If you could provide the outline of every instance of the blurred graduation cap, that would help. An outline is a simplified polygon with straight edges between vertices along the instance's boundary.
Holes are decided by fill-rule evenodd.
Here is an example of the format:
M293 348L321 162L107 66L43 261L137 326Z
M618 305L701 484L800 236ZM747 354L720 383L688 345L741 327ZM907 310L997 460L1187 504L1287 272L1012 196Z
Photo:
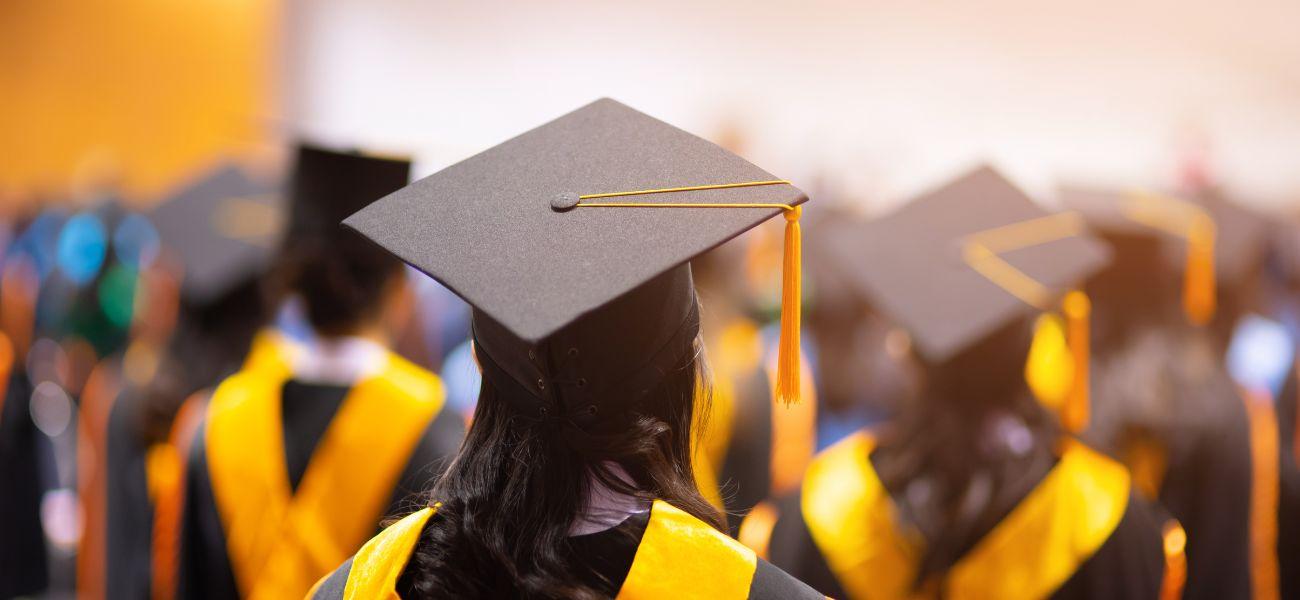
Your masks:
M289 189L290 204L289 208L288 239L300 240L306 237L335 237L343 231L340 224L345 218L378 199L400 189L409 182L411 162L407 158L364 153L358 150L335 150L307 143L298 146Z
M797 397L797 361L787 350L798 345L799 205L807 200L802 191L715 145L612 100L601 99L423 179L350 216L344 223L451 289L473 306L476 349L485 370L498 370L527 391L532 400L519 408L529 414L592 423L600 415L626 408L601 404L626 398L628 404L685 361L698 327L698 314L688 261L778 214L787 215L781 390L788 401Z
M876 308L909 332L917 355L931 364L942 364L983 341L1017 319L1055 311L1061 298L1068 321L1069 349L1063 348L1066 325L1059 324L1058 355L1075 363L1064 378L1075 401L1086 417L1086 374L1088 302L1081 293L1070 292L1073 286L1104 265L1109 257L1105 245L1085 235L1083 220L1073 213L1049 213L991 168L981 167L918 197L884 218L830 231L826 244L852 285ZM1037 359L1031 348L1031 364Z
M1083 278L1104 265L1109 256L1103 244L1083 234L1083 221L1071 213L1048 213L991 168L982 167L917 198L890 215L852 228L840 228L827 243L853 284L878 308L908 330L919 353L928 361L942 363L1014 319L1054 308L1056 300Z
M1218 195L1208 194L1190 200L1144 191L1115 191L1066 186L1061 189L1061 199L1065 205L1083 215L1091 228L1115 238L1127 260L1134 259L1144 264L1157 257L1181 270L1183 278L1183 310L1193 323L1204 324L1213 316L1216 306L1216 287L1237 285L1262 262L1266 248L1265 220L1252 212Z
M278 240L283 222L283 204L277 183L252 176L236 164L223 164L187 185L154 209L150 216L157 230L161 244L176 253L183 265L182 296L188 301L203 305L217 300L266 269Z

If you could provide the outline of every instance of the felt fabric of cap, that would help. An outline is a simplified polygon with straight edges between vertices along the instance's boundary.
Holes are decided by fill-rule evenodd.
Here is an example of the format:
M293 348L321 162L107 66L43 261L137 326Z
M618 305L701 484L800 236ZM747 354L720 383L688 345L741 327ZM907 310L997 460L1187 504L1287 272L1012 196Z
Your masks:
M290 208L289 235L295 237L337 234L343 219L378 199L403 187L409 182L411 162L406 159L374 156L355 151L337 151L302 143L298 148L292 177L290 183Z
M592 401L609 399L608 389L645 388L636 375L660 367L660 356L682 356L682 347L656 352L667 344L688 347L694 336L695 295L686 262L782 212L789 218L807 198L801 191L722 148L615 101L604 98L449 167L380 200L343 222L457 293L475 308L476 339L487 357L538 400L528 412L564 413L566 419L591 411ZM570 402L554 392L557 379L585 382L581 401Z
M979 168L931 192L923 194L886 217L849 228L835 228L833 238L825 241L833 258L858 291L875 307L909 332L919 355L929 362L942 363L1016 319L1056 308L1056 302L1069 288L1106 263L1109 255L1104 245L1084 234L1081 219L1070 213L1049 213L991 168Z
M150 218L158 232L161 244L177 255L183 266L181 292L188 301L203 304L213 301L265 270L269 263L283 226L283 204L278 182L256 177L235 164L222 164L182 188L153 209Z

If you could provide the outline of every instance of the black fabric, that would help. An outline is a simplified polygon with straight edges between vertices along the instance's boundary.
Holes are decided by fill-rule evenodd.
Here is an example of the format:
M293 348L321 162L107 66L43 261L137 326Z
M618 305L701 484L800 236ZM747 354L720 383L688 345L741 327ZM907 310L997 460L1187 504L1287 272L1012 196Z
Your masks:
M186 486L179 533L179 552L177 580L177 598L199 600L239 599L237 584L226 550L224 529L219 515L210 477L207 469L206 448L206 422L195 433L186 471Z
M576 208L557 212L551 202L561 194L586 194L774 180L778 178L713 144L610 99L601 99L418 181L354 214L343 223L443 284L526 342L537 342L631 290L781 213L781 208ZM678 203L803 203L808 198L793 185L778 185L706 190L610 199Z
M124 390L113 404L108 417L106 434L105 515L105 594L110 599L149 598L151 589L153 510L148 491L146 460L148 449L140 434L144 398L135 390Z
M811 587L772 565L766 560L758 559L748 598L752 600L820 600L824 597Z
M634 561L637 548L649 524L650 510L630 516L616 527L595 533L570 538L571 551L575 561L585 566L587 570L579 574L585 584L612 597L616 595L624 583Z
M339 231L339 223L350 214L407 184L411 166L409 160L365 155L358 152L337 151L302 143L297 150L293 173L289 184L290 212L288 239L300 240L320 235L332 236Z
M809 585L819 592L831 598L849 598L834 575L813 539L804 519L801 506L800 494L796 492L777 501L778 519L773 528L769 544L769 560L777 567Z
M178 577L178 593L181 598L226 599L238 597L234 574L226 550L224 533L206 465L202 426L195 439L187 474L187 494L182 521L180 573ZM293 485L297 486L310 461L311 449L315 448L349 389L291 381L283 387L286 458ZM419 495L454 455L464 434L464 424L450 411L443 410L433 418L407 461L383 516L407 514L412 506L422 504ZM377 521L375 533L382 529Z
M266 224L282 222L283 205L278 182L262 180L231 162L218 166L186 184L156 207L150 214L163 246L175 253L184 268L180 291L188 303L206 304L218 299L265 269L271 260L272 250L278 243L279 228Z
M852 227L832 230L825 241L828 257L841 265L845 279L867 302L909 333L917 353L932 363L942 363L992 335L1008 324L1047 308L1032 306L968 264L965 253L968 241L987 231L1052 216L992 168L983 166L913 200L887 216ZM1108 262L1108 249L1095 239L1078 231L1033 245L1016 247L996 254L1008 264L1043 286L1051 294L1060 294Z
M621 427L635 405L670 373L689 365L699 328L699 314L689 265L682 265L652 279L557 331L540 344L524 340L480 310L474 309L473 332L476 354L490 381L512 382L526 393L507 393L502 395L524 417L569 422L588 431Z
M735 538L742 520L755 505L768 497L771 489L771 474L773 421L770 382L763 368L759 366L737 379L734 383L736 405L733 414L732 431L718 479L723 496L727 516L729 533Z
M1051 597L1058 599L1122 599L1144 600L1156 597L1162 584L1164 560L1159 513L1135 496L1131 495L1123 517L1110 537ZM772 563L827 596L837 598L849 597L831 571L829 566L813 540L804 520L798 493L781 500L778 505L780 514L770 541L770 556Z
M284 458L292 490L296 491L314 452L351 388L347 386L307 383L291 380L285 383L281 391L283 433L285 454Z
M342 600L346 587L347 580L354 560L350 558L328 575L326 579L320 583L312 597L311 600Z
M1192 442L1186 454L1171 454L1168 467L1160 492L1160 501L1182 525L1187 533L1188 576L1184 596L1185 600L1247 598L1250 594L1250 511L1252 480L1252 465L1249 424L1242 401L1230 383L1217 388L1221 401L1219 414L1213 425L1180 434Z
M28 410L33 387L20 367L10 376L0 419L0 599L37 594L48 587L48 569L44 535L40 514L40 503L44 491L39 470L40 456L48 451L48 441L31 420Z
M1279 430L1279 507L1277 540L1281 598L1285 600L1300 600L1300 472L1295 451L1295 426L1297 422L1297 395L1300 391L1297 387L1297 374L1293 365L1277 400L1277 415Z
M1123 599L1149 599L1157 597L1164 577L1164 557L1161 533L1164 521L1162 513L1132 493L1125 513L1115 530L1092 557L1087 560L1051 597L1060 600Z
M385 521L405 516L422 508L428 504L425 494L454 458L465 435L465 422L455 410L442 410L436 415L423 436L418 442L395 487L389 503Z

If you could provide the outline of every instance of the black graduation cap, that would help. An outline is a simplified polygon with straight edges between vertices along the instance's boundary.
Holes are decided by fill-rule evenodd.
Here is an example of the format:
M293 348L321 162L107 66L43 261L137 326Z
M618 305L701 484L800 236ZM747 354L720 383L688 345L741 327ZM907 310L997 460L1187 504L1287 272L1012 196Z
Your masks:
M699 325L688 261L778 214L787 213L787 256L795 260L786 270L798 294L798 205L807 199L802 191L715 145L612 100L604 98L449 167L376 202L343 222L441 283L473 305L476 347L485 369L499 368L540 400L526 410L583 419L602 411L599 400L644 391L683 357ZM797 343L797 316L787 312L786 323Z
M1185 311L1193 322L1206 323L1215 310L1215 286L1235 286L1263 261L1266 249L1266 221L1261 216L1212 192L1187 199L1145 191L1122 191L1064 187L1060 196L1065 205L1083 214L1091 227L1110 236L1123 237L1129 246L1138 246L1140 237L1159 239L1163 256L1171 266L1182 271L1184 279L1183 303Z
M1082 219L1071 213L1048 213L991 168L980 168L915 199L888 216L849 228L837 228L825 243L845 274L870 303L911 334L915 350L927 361L941 364L1018 318L1055 308L1056 302L1073 285L1104 265L1109 256L1103 244L1083 234Z
M290 202L289 239L300 240L306 237L335 237L340 230L339 222L372 202L405 186L409 181L411 164L409 159L368 154L353 150L334 150L306 143L298 145L289 192Z
M1216 190L1212 190L1191 197L1193 201L1206 210L1215 223L1215 269L1219 286L1237 285L1264 262L1268 247L1269 223L1266 217L1242 205Z
M150 215L163 246L177 253L183 265L182 294L187 300L201 305L216 300L264 270L269 262L283 225L283 204L278 183L251 175L236 164L224 164L213 169L182 188L155 208Z

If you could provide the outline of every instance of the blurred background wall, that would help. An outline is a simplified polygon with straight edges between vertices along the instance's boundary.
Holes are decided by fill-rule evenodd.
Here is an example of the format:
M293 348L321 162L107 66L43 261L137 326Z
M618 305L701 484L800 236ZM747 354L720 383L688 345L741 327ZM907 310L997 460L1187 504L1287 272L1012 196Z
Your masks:
M107 162L121 167L127 189L147 198L219 153L248 153L258 141L296 135L418 153L425 174L598 96L610 96L714 138L736 128L748 134L745 153L758 162L849 192L855 198L881 207L973 161L991 159L1033 191L1048 192L1060 177L1126 184L1168 185L1188 169L1206 171L1255 204L1281 209L1300 193L1300 68L1300 4L1293 2L1129 2L1047 3L1013 0L974 3L834 0L619 3L577 0L560 3L440 2L425 0L119 0L10 0L0 5L0 186L63 193L78 172Z
M424 0L294 0L288 3L285 110L302 129L323 137L369 141L419 151L427 173L592 99L606 94L706 136L717 136L722 127L743 127L751 136L746 155L778 172L824 177L866 202L889 204L969 163L989 158L1033 191L1048 192L1058 177L1137 185L1169 185L1197 162L1250 201L1279 209L1300 196L1300 35L1300 2L1035 2L1028 0L973 2L846 1L842 0L617 3L581 0L561 3L431 2Z
M274 98L273 38L277 3L260 0L8 0L0 4L0 162L0 190L20 191L27 195L64 196L78 180L109 175L119 178L128 198L152 198L219 155L245 152L261 138Z

